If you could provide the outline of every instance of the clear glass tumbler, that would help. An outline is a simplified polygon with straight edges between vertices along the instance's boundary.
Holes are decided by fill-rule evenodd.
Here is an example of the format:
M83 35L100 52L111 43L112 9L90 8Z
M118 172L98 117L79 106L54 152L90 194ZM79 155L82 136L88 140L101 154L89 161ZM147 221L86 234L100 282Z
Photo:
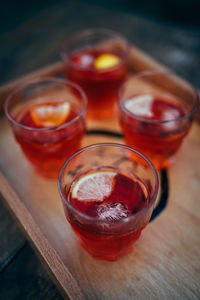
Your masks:
M189 131L194 118L194 114L198 106L198 96L197 92L190 84L174 75L175 74L153 71L146 71L135 75L130 78L124 83L120 89L119 94L120 120L121 127L124 135L125 143L129 146L134 148L146 155L154 164L158 170L168 167Z
M73 81L82 87L86 94L88 99L87 116L93 119L106 119L112 117L115 111L117 100L118 90L120 86L124 81L127 75L128 69L128 61L130 50L130 48L126 40L117 33L110 30L102 29L89 29L73 35L72 37L69 37L62 49L62 57L65 64L66 75L68 79Z
M134 244L139 237L141 232L148 223L152 214L158 190L158 175L152 163L143 155L137 151L124 145L108 143L102 143L89 146L82 149L72 155L65 163L60 171L58 183L59 190L63 203L65 215L75 233L78 237L81 244L89 254L98 259L109 260L115 260L124 255L132 250Z
M85 113L87 102L86 96L82 89L72 82L56 78L41 78L28 81L13 90L9 95L5 103L5 113L11 125L16 141L19 143L24 154L40 175L51 178L57 178L60 169L65 160L73 153L80 148L82 138L85 132Z

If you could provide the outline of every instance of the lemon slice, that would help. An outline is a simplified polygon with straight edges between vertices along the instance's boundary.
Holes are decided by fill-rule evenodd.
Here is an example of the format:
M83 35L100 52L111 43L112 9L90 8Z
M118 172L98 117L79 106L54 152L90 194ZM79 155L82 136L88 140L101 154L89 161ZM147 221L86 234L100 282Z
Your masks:
M103 54L99 56L98 55L97 59L96 59L94 64L95 68L100 69L109 68L113 67L119 63L120 62L120 58L118 56L111 54Z
M152 95L146 94L142 95L139 95L127 100L124 105L127 110L134 114L138 116L147 117L152 117L153 115L152 108L153 99L154 99Z
M72 197L82 201L102 201L105 197L110 195L112 189L114 178L117 173L116 172L102 171L98 171L98 172L87 174L79 178L79 179L75 184L73 187L72 192Z
M37 126L48 127L52 127L61 125L67 118L69 114L70 110L70 103L65 102L60 104L54 103L56 104L49 103L45 103L34 106L31 108L30 113L33 120Z

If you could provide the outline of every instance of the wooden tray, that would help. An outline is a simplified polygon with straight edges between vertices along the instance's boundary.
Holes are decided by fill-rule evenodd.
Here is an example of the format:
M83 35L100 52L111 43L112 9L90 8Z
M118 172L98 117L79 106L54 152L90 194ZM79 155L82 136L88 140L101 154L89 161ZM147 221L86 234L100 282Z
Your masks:
M16 217L35 248L50 269L51 273L66 297L76 300L81 299L125 299L198 299L200 292L200 262L199 258L200 240L200 203L199 199L200 189L200 153L199 149L200 139L198 117L176 158L175 162L168 171L168 176L170 184L170 192L167 206L157 218L146 227L133 252L116 262L99 261L92 258L81 248L64 216L61 200L58 193L56 180L46 180L33 173L32 169L24 157L14 139L10 128L5 116L1 113L0 124L0 191L6 203ZM59 62L50 66L12 82L0 88L0 97L1 111L6 96L17 84L33 77L55 75L63 72L63 64ZM137 72L145 70L167 70L161 65L136 48L132 48L131 64L133 72ZM116 117L111 120L102 122L88 121L88 130L100 129L121 132ZM119 136L102 135L89 134L84 137L83 146L98 142L124 142ZM177 79L181 85L183 79Z

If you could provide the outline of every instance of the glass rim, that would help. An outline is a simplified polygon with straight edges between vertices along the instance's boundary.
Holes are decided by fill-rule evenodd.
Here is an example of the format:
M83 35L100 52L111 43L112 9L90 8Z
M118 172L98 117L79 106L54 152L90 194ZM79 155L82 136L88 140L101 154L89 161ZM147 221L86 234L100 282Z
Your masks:
M19 127L30 131L39 131L46 132L61 129L66 127L74 123L75 122L85 113L87 105L87 97L85 93L81 87L75 83L69 80L61 79L63 78L51 77L39 77L32 79L28 80L21 84L15 87L8 95L4 104L4 111L6 115L6 116L10 122ZM83 106L80 112L76 117L69 121L58 126L54 126L46 128L36 128L24 125L16 121L10 114L8 110L8 106L14 94L24 89L24 88L28 88L31 84L38 84L45 81L48 82L48 81L54 83L66 84L73 87L77 90L78 90L80 94L83 101Z
M82 148L77 151L70 156L65 162L61 168L59 173L58 180L58 188L61 198L68 208L79 216L89 221L92 221L98 223L110 224L110 222L106 220L102 220L88 215L81 212L72 205L66 199L63 192L62 185L61 180L62 182L62 176L65 169L65 168L71 160L79 154L89 149L102 146L109 146L113 147L123 148L135 153L141 157L146 161L153 171L155 182L154 191L152 196L149 202L143 209L131 216L127 217L120 221L115 224L116 225L123 223L127 223L135 219L136 219L146 212L150 207L152 207L155 202L157 196L159 185L158 173L157 173L156 169L153 164L147 157L137 150L128 146L118 143L97 143Z
M99 34L110 34L110 36L114 36L119 38L123 43L126 47L125 53L124 53L123 57L120 58L120 62L115 66L109 69L122 65L128 58L130 54L130 45L128 41L123 36L116 32L110 29L100 28L89 28L78 32L72 36L72 35L68 38L61 48L61 54L60 52L63 61L69 65L72 66L77 69L81 70L85 70L103 72L106 70L108 71L109 68L102 68L99 70L94 69L93 67L89 67L76 64L71 60L70 61L69 56L70 52L67 51L67 45L71 43L76 42L77 39L85 36L89 36L96 33ZM88 47L83 47L79 49L88 49Z
M151 75L167 75L171 77L177 77L178 79L178 76L172 72L166 71L159 71L155 70L153 71L149 70L147 71L139 72L131 76L127 79L125 81L121 86L119 89L118 94L118 99L119 105L122 111L124 111L129 115L133 117L134 115L134 118L147 123L157 124L161 124L171 122L176 122L181 121L187 119L195 113L198 107L199 103L199 95L197 89L188 82L186 80L186 83L190 86L194 93L194 100L195 98L194 104L189 112L185 114L185 115L178 118L167 120L153 120L143 117L137 115L131 112L124 106L123 101L121 96L123 88L124 88L128 81L129 81L136 78Z

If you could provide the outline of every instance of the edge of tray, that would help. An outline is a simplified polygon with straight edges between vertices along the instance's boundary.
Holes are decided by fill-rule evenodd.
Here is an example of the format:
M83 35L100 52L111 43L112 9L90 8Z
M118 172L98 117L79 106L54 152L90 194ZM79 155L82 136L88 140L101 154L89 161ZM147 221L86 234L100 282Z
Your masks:
M9 208L18 220L29 239L35 247L37 251L42 257L56 282L63 292L68 295L69 298L73 300L83 300L85 298L75 279L69 271L66 265L62 261L60 257L48 241L33 218L12 187L9 183L4 175L0 171L0 192ZM0 87L0 114L2 113L4 101L11 90L23 82L37 77L52 76L58 75L64 71L64 63L60 61L21 77L19 79L11 81ZM130 65L133 72L140 72L146 70L153 70L170 71L170 70L136 47L132 47L130 61ZM177 76L178 83L184 84L184 80ZM200 110L199 108L196 120L200 122Z
M70 299L75 300L84 300L85 298L76 281L69 271L65 264L62 261L60 257L48 241L34 220L30 213L20 199L3 174L0 171L0 192L8 205L8 206L11 211L15 216L20 223L24 232L25 232L29 239L34 245L51 272L51 274L63 291L67 294Z
M0 114L2 113L3 107L4 102L6 98L11 90L25 81L38 77L50 76L54 76L60 73L64 73L64 63L61 61L59 61L44 67L19 78L6 83L0 87ZM172 72L171 70L146 53L134 46L132 46L130 56L130 67L133 72L138 72L150 70L157 70L161 71ZM196 120L200 123L200 107L199 107L196 114ZM184 81L181 77L177 76L176 81L178 83L184 85ZM199 91L197 95L200 95Z
M0 114L2 111L4 102L10 91L25 81L38 77L50 76L54 76L60 73L64 73L64 64L62 61L58 61L40 69L34 71L26 75L22 76L17 79L12 80L0 86ZM153 70L157 70L170 71L165 66L159 63L154 59L145 53L135 47L132 46L131 49L130 62L130 66L134 71Z
M36 70L26 75L22 76L17 79L12 80L0 86L0 111L2 107L2 104L4 101L9 92L18 85L30 79L32 79L36 77L51 76L55 75L59 73L63 73L64 69L64 64L62 61L58 61L42 68ZM130 61L130 65L132 69L136 71L151 70L158 70L169 71L169 69L141 50L133 46L131 48Z

